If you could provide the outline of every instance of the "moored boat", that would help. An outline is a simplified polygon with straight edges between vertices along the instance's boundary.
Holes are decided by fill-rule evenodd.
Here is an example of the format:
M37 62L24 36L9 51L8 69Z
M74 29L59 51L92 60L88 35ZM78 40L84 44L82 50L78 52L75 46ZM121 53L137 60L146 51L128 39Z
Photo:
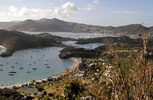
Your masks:
M10 73L7 75L13 76L14 74L15 73Z
M34 70L37 70L37 68L35 67L31 68Z
M31 73L31 71L27 71L27 73Z
M50 66L48 66L45 68L50 68Z
M48 63L44 62L44 65L48 65Z
M13 71L9 71L9 73L18 73L16 71L12 70Z
M23 69L25 68L21 66L19 69Z

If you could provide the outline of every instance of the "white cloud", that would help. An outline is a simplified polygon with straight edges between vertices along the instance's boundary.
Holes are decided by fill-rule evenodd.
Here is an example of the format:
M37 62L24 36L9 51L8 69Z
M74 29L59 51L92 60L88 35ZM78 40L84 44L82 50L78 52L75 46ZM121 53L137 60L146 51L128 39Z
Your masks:
M61 1L63 0L59 0Z
M82 18L79 18L80 21L82 21Z
M18 8L14 6L10 6L9 8L9 12L7 12L7 15L10 16L19 17L24 18L22 17L27 18L41 18L45 17L46 18L55 17L68 18L74 16L75 16L78 14L76 13L77 9L74 3L70 2L68 2L62 5L60 6L62 7L57 7L52 10L50 9L30 9L25 6L21 7L23 8ZM0 15L2 15L1 13Z
M77 11L77 9L74 3L70 2L68 2L64 4L60 7L63 9L72 10L73 11Z
M98 0L94 0L94 3L98 3L100 1Z
M9 12L6 14L9 16L11 16L11 13Z
M16 12L18 9L14 6L10 6L9 9L11 12Z
M5 12L1 12L3 13L0 13L0 15L6 15Z
M88 11L97 9L98 8L94 5L88 4L88 5L85 10L87 10Z
M48 9L29 9L24 6L20 9L19 9L14 6L10 6L9 9L10 11L8 15L19 16L27 16L40 17L46 17L50 16L53 12L52 10Z
M75 16L76 14L77 9L74 3L70 2L68 2L62 5L62 6L55 9L55 11L54 11L57 16L64 18L69 18L71 16Z

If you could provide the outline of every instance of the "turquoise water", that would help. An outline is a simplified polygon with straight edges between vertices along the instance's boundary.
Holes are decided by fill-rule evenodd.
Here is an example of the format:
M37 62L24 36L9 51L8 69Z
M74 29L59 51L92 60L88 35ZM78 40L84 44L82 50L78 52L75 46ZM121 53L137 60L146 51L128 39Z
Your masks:
M61 59L58 57L59 53L60 50L64 48L54 47L50 47L46 48L32 49L17 51L12 55L14 56L4 58L0 58L0 63L4 65L2 67L3 71L0 71L0 88L2 85L5 86L17 84L20 84L26 82L33 81L31 80L36 80L48 77L52 75L54 75L64 71L65 71L66 66L68 68L72 66L73 65L73 61L66 59ZM10 70L14 70L18 73L13 74L15 75L13 76L8 75L9 71L12 71ZM32 70L32 67L36 67L38 69L36 70ZM21 65L25 69L19 69ZM27 73L28 70L32 71L30 72L32 73ZM46 68L46 66L50 66L50 68ZM44 63L46 63L49 65L44 65ZM14 68L10 67L13 66L14 66ZM29 65L30 64L32 65Z

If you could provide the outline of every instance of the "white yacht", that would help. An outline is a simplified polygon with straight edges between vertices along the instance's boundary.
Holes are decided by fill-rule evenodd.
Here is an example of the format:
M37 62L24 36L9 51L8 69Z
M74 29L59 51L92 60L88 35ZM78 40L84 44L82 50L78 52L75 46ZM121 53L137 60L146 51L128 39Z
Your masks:
M31 71L27 71L27 73L31 73Z
M48 63L44 62L44 65L48 65Z
M23 69L25 68L21 66L19 69Z

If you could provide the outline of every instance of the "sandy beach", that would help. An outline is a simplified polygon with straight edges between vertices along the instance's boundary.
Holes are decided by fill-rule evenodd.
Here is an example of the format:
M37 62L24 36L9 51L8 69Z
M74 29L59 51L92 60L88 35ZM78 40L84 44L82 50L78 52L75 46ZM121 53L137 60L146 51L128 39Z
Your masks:
M73 61L73 65L68 69L68 72L71 72L76 68L78 67L80 63L79 60L80 59L74 58L70 58L68 59ZM66 71L59 73L55 75L49 76L46 78L41 79L37 80L34 81L39 82L41 82L41 80L48 80L46 79L53 77L51 78L61 77L59 76L63 75L67 73L67 71ZM3 88L1 89L6 88L11 88L13 86L20 87L22 85L27 84L32 82L24 82L26 83L12 85L8 86L0 86L0 88Z

